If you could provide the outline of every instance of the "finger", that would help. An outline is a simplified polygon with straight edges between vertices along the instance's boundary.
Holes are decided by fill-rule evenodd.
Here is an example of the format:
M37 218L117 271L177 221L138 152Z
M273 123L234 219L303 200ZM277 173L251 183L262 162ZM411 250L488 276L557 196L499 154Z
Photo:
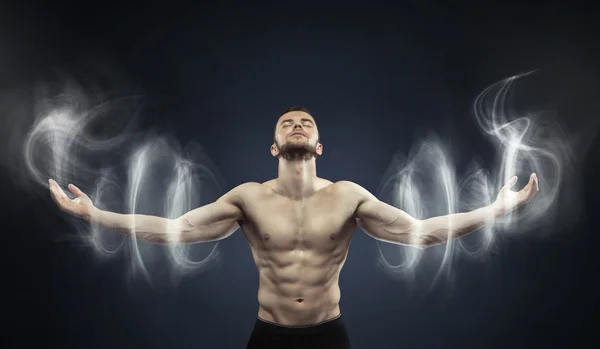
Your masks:
M57 205L62 209L64 206L64 199L59 195L55 186L53 184L50 189L52 199L55 203Z
M51 185L49 186L51 197L52 198L54 202L58 204L58 196L56 190L53 185Z
M524 189L528 189L526 190L531 192L535 185L535 177L533 173L532 173L528 182L528 183Z
M59 192L57 188L57 186L54 182L50 182L49 187L50 191L52 196L58 199L60 196Z
M513 176L505 185L505 187L509 189L513 187L516 183L518 178L517 176Z
M80 196L84 194L79 188L72 184L69 184L68 187L70 191L74 194L78 196Z
M49 189L51 190L55 190L57 185L56 181L55 181L51 179L47 180L49 181Z
M525 203L532 199L536 192L537 183L537 179L535 175L532 173L529 180L527 185L521 190L520 195L520 200L524 202Z
M539 185L537 175L534 173L532 173L530 177L530 180L528 184L528 190L533 193L536 193L538 190L539 192Z
M54 185L55 187L55 189L61 198L65 200L70 200L70 199L62 189L58 183L56 181Z

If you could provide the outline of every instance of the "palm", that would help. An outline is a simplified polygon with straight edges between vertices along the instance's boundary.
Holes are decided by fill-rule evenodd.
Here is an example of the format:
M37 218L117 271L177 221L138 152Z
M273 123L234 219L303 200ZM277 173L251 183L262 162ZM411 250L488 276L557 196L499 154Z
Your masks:
M510 190L516 183L517 177L515 176L504 185L501 189L494 204L500 209L502 213L507 213L524 204L528 203L535 195L539 191L539 187L537 175L534 172L530 177L528 184L521 190L517 192Z
M88 219L94 206L90 198L78 188L71 184L68 187L71 192L77 197L73 199L69 198L66 194L60 187L57 182L53 180L49 180L49 187L52 198L62 211L66 212L85 219Z

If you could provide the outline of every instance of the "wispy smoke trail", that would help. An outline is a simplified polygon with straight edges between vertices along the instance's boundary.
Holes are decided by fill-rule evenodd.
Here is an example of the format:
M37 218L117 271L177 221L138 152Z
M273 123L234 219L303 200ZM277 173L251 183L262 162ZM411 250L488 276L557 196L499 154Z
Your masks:
M20 161L8 163L14 176L27 179L24 188L31 187L31 182L47 189L49 178L54 178L64 189L69 182L75 184L90 196L97 207L114 212L150 214L168 218L176 218L190 210L214 200L223 192L224 184L214 166L198 144L193 143L183 148L171 137L158 134L150 130L142 132L136 127L142 102L140 97L124 98L93 104L81 87L71 83L65 90L53 95L48 88L40 89L35 97L34 119L23 120L24 112L19 115L6 109L4 118L11 118L13 132L7 156ZM96 225L82 224L78 219L64 215L77 234L75 239L92 248L98 257L109 258L124 253L128 258L130 275L139 274L151 282L163 280L177 281L182 276L195 271L201 271L218 258L218 242L202 244L161 246L136 240L134 236L125 236Z
M490 204L495 200L500 188L514 175L526 180L532 172L538 174L540 190L531 202L492 225L488 225L471 235L424 251L412 248L379 243L380 264L386 272L395 277L414 279L417 267L430 268L435 275L434 284L442 274L449 277L453 258L458 253L483 259L496 247L499 236L505 234L551 233L557 220L563 221L572 218L571 214L580 203L574 183L576 155L583 154L584 149L574 149L574 136L567 134L559 124L541 114L524 113L510 107L508 96L516 80L525 77L528 73L503 80L488 87L474 101L474 116L484 136L496 147L496 158L490 172L474 161L462 176L458 175L443 143L434 135L428 136L413 148L407 157L398 153L383 179L379 192L382 199L420 219L473 210ZM517 185L513 190L520 190L522 186ZM557 210L560 202L561 211Z
M48 88L39 90L34 96L16 92L2 94L0 106L8 144L2 155L15 180L25 188L31 188L31 182L46 190L49 178L53 178L64 187L69 183L75 184L90 196L97 207L119 213L140 213L175 218L192 209L215 200L224 189L224 183L211 161L195 142L182 148L173 138L150 130L142 132L137 126L142 103L139 97L123 98L97 103L78 85L71 83L58 94ZM526 114L510 108L508 96L515 81L522 76L515 76L491 85L478 96L474 103L474 114L484 136L496 147L496 159L489 171L474 160L463 175L458 174L444 144L433 133L414 146L407 156L397 155L384 177L379 192L381 198L420 219L472 210L493 203L500 187L514 174L525 180L532 171L538 174L540 190L532 202L495 224L483 227L476 233L444 245L425 250L379 243L381 266L393 276L408 279L416 277L416 268L428 268L435 276L434 281L450 275L453 258L458 254L484 259L496 247L500 236L552 232L555 222L566 222L581 200L572 186L576 181L575 160L584 149L573 146L574 137L542 114ZM98 257L109 258L124 254L127 258L130 274L143 276L149 281L169 279L174 281L191 272L203 270L218 258L218 243L160 246L141 241L65 216L77 234L77 240L92 248ZM25 106L35 100L35 111ZM48 191L43 190L44 198L49 199Z

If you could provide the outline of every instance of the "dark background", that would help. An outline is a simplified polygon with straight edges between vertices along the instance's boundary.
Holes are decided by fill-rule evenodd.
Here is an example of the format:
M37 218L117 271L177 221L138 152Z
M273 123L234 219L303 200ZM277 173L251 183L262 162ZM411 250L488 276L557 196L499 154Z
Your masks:
M81 81L93 81L110 95L125 91L145 95L144 124L172 133L184 143L191 139L199 141L222 173L229 188L247 181L264 181L276 175L276 161L267 153L278 112L289 105L303 104L313 112L320 127L325 154L318 162L319 175L332 180L349 179L375 193L382 176L396 151L408 151L419 135L431 129L452 145L452 154L459 170L475 155L486 159L493 149L477 128L470 111L474 97L488 85L503 78L539 68L538 89L528 91L538 107L551 107L571 127L597 127L599 86L592 9L576 9L563 6L449 6L432 1L386 7L373 5L363 7L311 8L303 3L277 8L251 6L173 5L169 2L138 4L123 1L115 4L97 2L3 5L0 14L0 73L2 90L26 86L58 69ZM220 244L224 259L217 267L185 281L175 290L156 290L138 283L133 292L123 277L124 260L97 263L91 253L55 241L68 227L48 196L27 194L14 185L10 172L0 176L3 202L3 294L3 339L12 347L25 347L37 341L62 348L243 348L256 318L257 275L247 243L239 232ZM452 292L441 286L426 294L411 296L403 282L393 280L376 269L376 242L358 231L341 277L342 311L355 348L457 348L582 347L585 341L597 339L594 321L598 316L597 202L599 166L597 137L585 154L578 154L585 209L574 225L543 239L520 235L502 240L503 253L483 263L465 259L456 264L457 277Z

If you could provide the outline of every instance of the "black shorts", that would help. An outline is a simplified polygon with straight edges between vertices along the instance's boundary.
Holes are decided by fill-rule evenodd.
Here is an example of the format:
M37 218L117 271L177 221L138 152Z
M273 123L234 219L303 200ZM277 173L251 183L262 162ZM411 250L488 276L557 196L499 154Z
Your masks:
M338 317L316 324L305 326L289 326L281 325L257 318L254 328L247 345L246 349L294 349L311 348L318 349L322 348L333 349L350 349L350 342L345 325L340 314Z

